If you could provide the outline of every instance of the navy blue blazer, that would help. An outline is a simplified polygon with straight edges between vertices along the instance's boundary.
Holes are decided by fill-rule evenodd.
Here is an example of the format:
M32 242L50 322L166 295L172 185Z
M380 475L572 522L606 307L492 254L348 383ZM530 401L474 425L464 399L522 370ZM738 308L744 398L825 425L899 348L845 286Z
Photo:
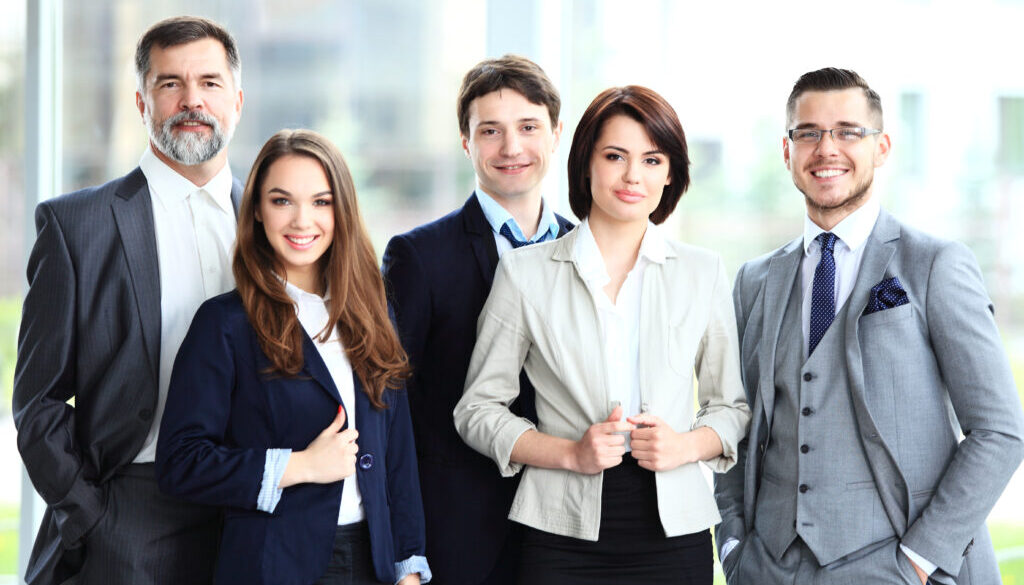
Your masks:
M304 370L293 379L263 373L271 364L261 348L236 290L206 301L199 309L176 358L159 436L156 463L158 485L169 495L225 508L224 528L216 573L217 584L311 584L323 574L331 556L344 480L329 484L300 484L286 488L273 514L256 509L268 448L304 449L335 417L342 399L312 340L303 333ZM387 410L373 408L355 375L356 417L359 433L356 475L369 528L374 568L380 581L394 582L394 561L424 554L424 523L408 406L405 391L386 391Z
M413 375L407 382L426 518L427 552L435 584L476 585L493 572L508 538L511 523L506 520L519 478L502 478L493 461L467 446L455 431L452 413L463 392L467 370L476 338L477 318L490 291L498 260L493 232L474 194L461 209L392 239L385 250L383 265L384 280L402 342L413 367ZM532 386L522 374L520 395L512 411L536 421ZM574 226L559 216L560 237ZM508 581L515 583L514 566Z

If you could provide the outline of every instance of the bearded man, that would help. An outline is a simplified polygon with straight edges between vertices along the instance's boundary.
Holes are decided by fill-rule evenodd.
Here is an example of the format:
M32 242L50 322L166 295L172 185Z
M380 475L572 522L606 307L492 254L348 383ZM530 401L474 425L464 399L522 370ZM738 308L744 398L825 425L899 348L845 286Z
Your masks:
M21 325L13 402L19 450L34 486L47 505L24 580L30 584L195 584L211 582L219 532L218 510L173 500L157 491L153 468L157 434L174 358L196 310L204 300L233 288L229 257L235 234L235 213L242 189L228 167L226 148L241 113L240 61L233 37L219 25L203 18L177 17L154 24L139 41L135 61L137 81L136 103L151 139L138 167L122 178L40 203L35 212L37 237L27 268L29 285Z

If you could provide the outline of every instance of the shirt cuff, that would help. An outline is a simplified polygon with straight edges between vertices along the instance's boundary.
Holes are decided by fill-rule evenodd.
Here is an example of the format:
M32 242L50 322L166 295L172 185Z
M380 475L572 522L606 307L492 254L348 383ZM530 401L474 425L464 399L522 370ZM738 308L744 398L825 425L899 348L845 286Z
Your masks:
M257 509L272 514L283 493L283 489L278 487L290 457L291 449L267 449L263 477L257 500Z
M909 548L902 544L900 544L901 550L919 567L929 576L933 574L938 566L925 559Z
M723 562L726 558L734 549L738 545L740 541L735 538L729 538L722 546L720 551L719 558L719 563Z
M430 581L432 577L426 558L424 556L414 555L400 562L395 562L395 582L396 584L407 575L414 573L419 573L421 585Z

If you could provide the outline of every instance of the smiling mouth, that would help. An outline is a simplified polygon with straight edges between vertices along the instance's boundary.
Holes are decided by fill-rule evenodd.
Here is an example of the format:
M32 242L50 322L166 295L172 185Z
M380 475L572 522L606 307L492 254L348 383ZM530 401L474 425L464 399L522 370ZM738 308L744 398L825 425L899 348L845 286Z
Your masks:
M849 171L845 169L839 169L830 168L826 169L821 169L810 172L814 177L826 179L833 178L842 175Z
M495 168L503 172L516 172L524 169L532 165L528 163L523 163L521 164L499 165L495 165Z
M307 236L298 236L288 235L284 237L294 246L292 247L304 248L308 247L316 240L318 236L313 235Z

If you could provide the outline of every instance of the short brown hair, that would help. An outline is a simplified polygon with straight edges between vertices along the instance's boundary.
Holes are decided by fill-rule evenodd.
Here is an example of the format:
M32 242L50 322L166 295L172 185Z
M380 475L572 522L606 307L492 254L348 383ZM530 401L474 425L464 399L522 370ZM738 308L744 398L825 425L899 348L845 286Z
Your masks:
M370 401L375 407L384 408L383 394L386 388L398 389L409 372L408 360L390 320L383 282L373 247L360 213L352 176L340 152L326 137L309 130L281 130L271 137L258 154L246 183L238 216L237 242L232 266L237 288L261 347L270 360L272 372L287 376L297 376L303 365L303 330L281 278L286 273L255 214L260 206L264 181L271 165L286 156L309 157L321 165L328 180L333 198L334 220L333 241L319 260L321 286L330 293L327 325L316 337L325 342L336 327L343 348Z
M574 134L568 161L569 198L570 206L575 215L582 220L589 215L593 199L590 186L589 169L594 148L606 121L615 115L625 115L640 123L645 129L651 141L668 156L670 183L664 187L659 205L650 215L650 220L657 225L664 222L674 210L690 182L688 151L684 132L675 111L664 98L652 90L645 87L631 85L607 89L597 96L588 107L581 118Z
M151 69L151 51L154 46L164 49L208 38L216 40L222 44L225 50L228 66L237 89L241 86L241 61L234 38L225 28L206 18L190 16L179 16L163 20L150 27L139 40L135 56L135 68L139 92L145 91L145 79Z
M829 67L806 73L801 76L794 85L787 102L787 127L791 125L795 114L796 101L803 93L811 91L828 91L861 88L864 92L870 110L877 114L879 129L882 129L883 119L881 100L879 94L873 90L861 76L851 70Z
M529 102L546 107L550 118L552 130L557 126L560 112L560 97L552 82L538 65L527 58L516 55L507 54L499 58L484 60L472 68L464 77L458 96L457 111L460 133L464 136L469 136L469 106L477 98L502 89L511 89L523 95Z

